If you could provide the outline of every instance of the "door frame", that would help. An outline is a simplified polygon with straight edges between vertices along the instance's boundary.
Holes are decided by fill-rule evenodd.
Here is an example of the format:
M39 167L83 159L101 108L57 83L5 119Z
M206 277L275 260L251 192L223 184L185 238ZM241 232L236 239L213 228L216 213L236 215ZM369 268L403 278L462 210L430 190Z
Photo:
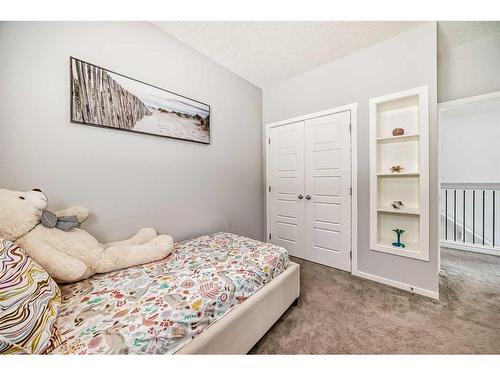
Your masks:
M270 209L268 189L270 179L269 172L270 163L269 156L269 145L270 129L276 127L296 122L303 121L318 117L349 111L351 116L350 147L350 180L352 192L351 199L351 253L350 272L357 269L357 224L358 220L357 213L357 203L358 199L357 182L357 171L358 167L357 158L357 113L358 103L352 103L350 104L292 118L276 122L269 123L264 125L265 130L263 139L264 145L263 149L265 162L265 174L264 178L265 182L264 188L265 196L265 213L266 229L265 242L268 242L270 231Z

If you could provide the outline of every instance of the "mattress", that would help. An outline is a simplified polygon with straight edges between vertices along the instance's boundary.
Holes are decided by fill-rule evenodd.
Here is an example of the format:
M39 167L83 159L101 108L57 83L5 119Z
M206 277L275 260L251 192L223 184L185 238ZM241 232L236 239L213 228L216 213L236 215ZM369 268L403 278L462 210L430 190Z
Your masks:
M170 354L174 353L199 334L283 272L290 264L288 253L284 248L228 233L216 233L177 243L169 256L163 260L136 267L99 275L83 281L61 287L63 303L56 324L64 339L63 343L53 350L50 354Z

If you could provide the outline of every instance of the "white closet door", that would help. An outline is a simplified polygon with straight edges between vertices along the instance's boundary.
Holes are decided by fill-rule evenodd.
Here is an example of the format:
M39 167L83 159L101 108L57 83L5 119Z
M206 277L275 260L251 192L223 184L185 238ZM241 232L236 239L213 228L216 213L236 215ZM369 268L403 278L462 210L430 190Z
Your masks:
M302 257L301 251L304 240L303 224L304 218L304 199L298 198L304 194L304 122L298 122L276 127L270 129L270 169L269 174L271 190L270 195L270 229L271 237L270 242L283 247L287 249L291 255Z
M305 212L305 258L326 265L350 271L351 232L350 193L350 136L349 131L350 111L321 117L305 121Z

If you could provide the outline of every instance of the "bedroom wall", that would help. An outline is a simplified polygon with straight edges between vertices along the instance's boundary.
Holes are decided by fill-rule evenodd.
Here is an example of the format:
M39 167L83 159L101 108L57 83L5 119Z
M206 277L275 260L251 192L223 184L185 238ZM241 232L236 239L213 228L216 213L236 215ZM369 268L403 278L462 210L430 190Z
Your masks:
M0 187L23 190L39 187L46 191L52 209L78 204L88 207L93 214L84 227L104 242L129 237L141 226L151 226L180 240L215 231L229 231L258 239L263 239L262 120L262 101L261 90L147 22L22 22L2 22L0 29ZM211 105L212 145L207 145L79 125L70 123L69 56L75 57L206 103Z
M500 159L500 149L497 144L500 137L500 99L497 100L449 109L441 112L440 119L440 168L441 182L456 183L466 183L477 182L496 183L500 182L500 167L498 163Z
M280 83L263 89L263 101L264 123L269 123L357 102L358 109L358 270L372 275L408 284L432 292L438 291L437 263L437 132L437 103L436 22L430 22L375 45ZM430 125L430 262L421 261L373 251L369 247L369 216L366 210L370 202L369 179L369 140L368 107L370 98L415 87L429 84Z
M484 38L478 39L468 43L442 51L438 55L438 102L443 102L456 99L483 94L500 90L500 32Z

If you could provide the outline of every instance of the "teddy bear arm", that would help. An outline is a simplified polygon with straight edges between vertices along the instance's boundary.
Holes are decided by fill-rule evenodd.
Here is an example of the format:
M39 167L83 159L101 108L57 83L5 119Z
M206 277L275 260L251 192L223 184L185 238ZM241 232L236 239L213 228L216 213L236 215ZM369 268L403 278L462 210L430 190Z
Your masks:
M89 210L87 208L80 206L73 206L75 207L70 207L56 212L57 217L68 216L76 216L78 219L80 223L82 223L87 219L89 214Z
M87 271L87 265L79 259L71 256L57 249L44 241L36 241L29 247L33 250L28 253L49 273L49 275L57 281L63 283L76 281L83 277Z

